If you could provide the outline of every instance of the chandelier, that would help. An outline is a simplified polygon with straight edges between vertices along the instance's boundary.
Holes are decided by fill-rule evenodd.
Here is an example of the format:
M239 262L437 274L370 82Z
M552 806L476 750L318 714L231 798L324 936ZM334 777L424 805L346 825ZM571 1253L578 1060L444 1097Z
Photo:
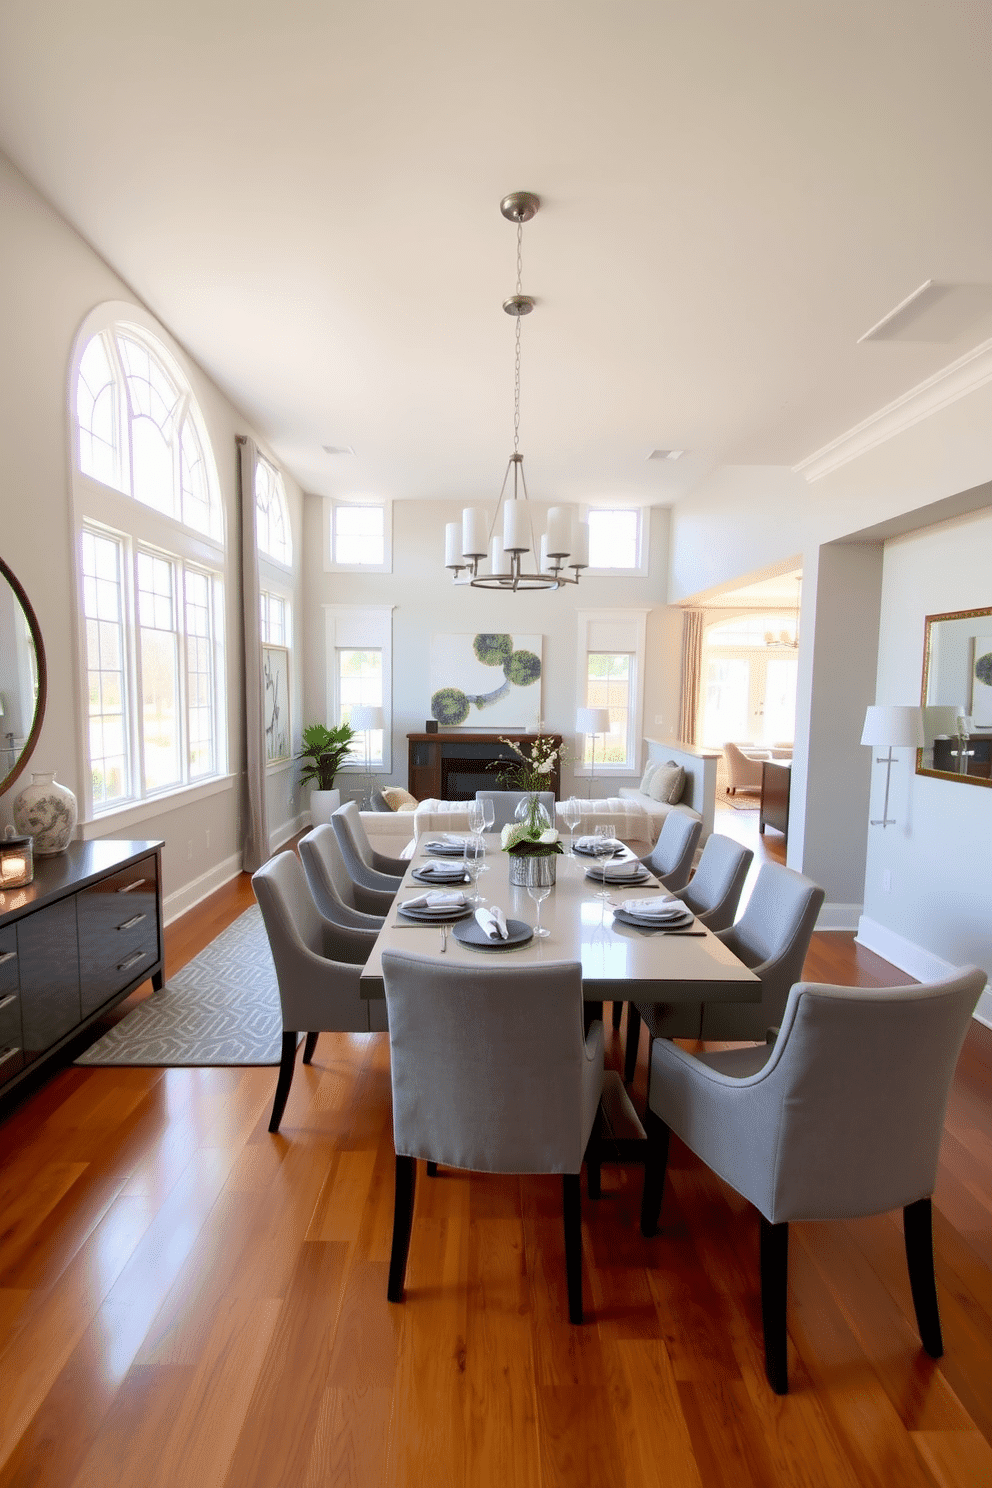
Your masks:
M445 524L445 567L452 570L456 583L464 572L473 587L517 591L557 589L564 583L578 583L581 570L589 565L588 525L580 521L574 508L562 505L549 508L547 530L536 545L519 441L521 341L521 319L535 308L535 298L522 293L522 226L537 213L541 201L531 192L514 192L500 202L501 214L517 225L516 292L503 302L503 310L515 320L513 445L492 519L479 507L464 508L461 521ZM503 515L501 536L496 533L501 508ZM524 562L529 553L533 569L525 569ZM488 560L488 572L480 566Z

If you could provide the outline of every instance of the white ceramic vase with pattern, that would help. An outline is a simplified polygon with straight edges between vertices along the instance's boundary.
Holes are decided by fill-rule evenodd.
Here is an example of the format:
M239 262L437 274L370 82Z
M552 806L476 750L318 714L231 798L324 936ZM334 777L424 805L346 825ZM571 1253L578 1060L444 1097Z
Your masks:
M56 781L54 772L33 772L31 778L31 784L18 795L14 803L14 820L19 832L33 837L33 853L35 857L53 856L65 851L72 839L78 816L76 797L70 789Z

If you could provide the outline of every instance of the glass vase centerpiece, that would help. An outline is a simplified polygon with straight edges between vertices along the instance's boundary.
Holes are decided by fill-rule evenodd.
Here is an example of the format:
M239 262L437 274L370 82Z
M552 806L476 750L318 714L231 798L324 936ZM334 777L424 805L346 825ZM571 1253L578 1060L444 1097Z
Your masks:
M510 883L525 887L535 885L552 886L556 880L556 858L563 850L559 835L540 796L547 786L562 748L553 739L539 735L528 747L522 747L512 739L501 738L516 758L511 761L499 761L500 786L525 793L516 808L515 819L501 830L501 847L510 857Z

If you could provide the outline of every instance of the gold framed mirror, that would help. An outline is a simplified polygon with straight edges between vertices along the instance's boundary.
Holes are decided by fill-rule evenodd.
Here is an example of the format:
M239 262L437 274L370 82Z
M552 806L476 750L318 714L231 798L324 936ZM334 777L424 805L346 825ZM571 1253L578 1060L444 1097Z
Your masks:
M979 786L992 787L992 607L926 616L921 702L923 717L924 743L917 753L916 773Z
M5 561L0 556L0 714L0 795L10 788L27 764L35 748L44 718L47 699L47 664L40 628L34 611L22 586Z

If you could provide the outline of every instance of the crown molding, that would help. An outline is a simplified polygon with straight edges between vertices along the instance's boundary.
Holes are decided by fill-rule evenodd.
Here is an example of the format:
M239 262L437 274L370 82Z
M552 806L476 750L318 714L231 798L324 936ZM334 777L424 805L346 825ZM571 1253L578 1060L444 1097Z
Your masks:
M899 397L792 467L793 471L812 483L934 414L992 380L992 339L989 339Z

